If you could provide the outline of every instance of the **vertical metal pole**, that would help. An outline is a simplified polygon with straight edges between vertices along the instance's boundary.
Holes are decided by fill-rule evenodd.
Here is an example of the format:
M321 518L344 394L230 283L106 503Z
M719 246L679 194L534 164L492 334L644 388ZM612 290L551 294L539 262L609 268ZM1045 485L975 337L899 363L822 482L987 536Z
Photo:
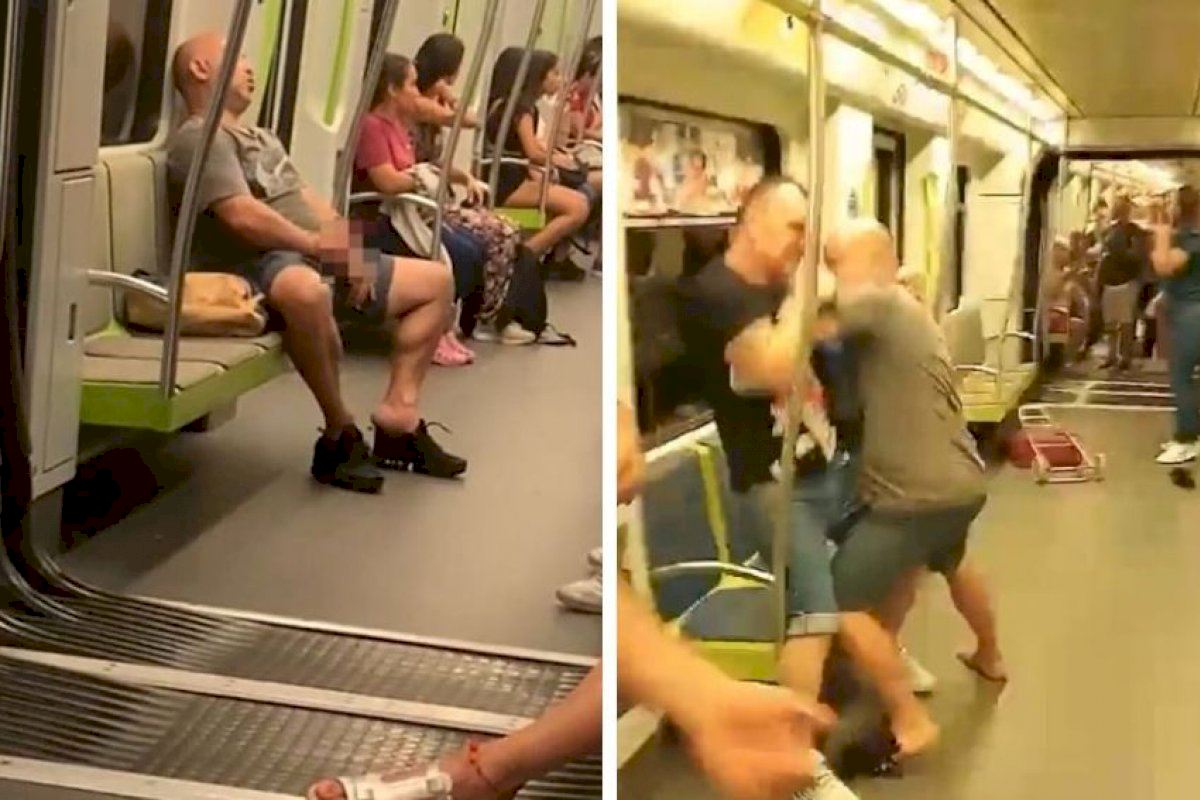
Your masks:
M439 260L441 253L441 244L444 225L444 209L448 198L454 155L457 148L467 110L475 94L487 55L486 51L493 35L498 16L499 0L489 0L464 88L459 100L450 132L445 142L439 166L440 174L436 195L436 205L430 259Z
M800 409L808 391L808 365L811 355L811 329L816 310L818 274L822 236L822 215L825 176L826 94L823 41L825 17L819 0L813 0L813 14L809 17L808 66L809 109L809 211L803 272L792 284L793 299L802 311L800 346L797 353L795 392L789 403L786 419L780 463L781 496L776 511L771 559L774 576L773 593L773 609L777 626L776 643L781 649L787 637L787 574L789 543L792 532L791 494L795 476L795 450L798 437Z
M473 132L472 145L472 173L477 176L483 176L482 162L485 150L488 105L490 101L492 78L492 70L484 73L482 90L480 94L482 113L478 114L476 127ZM499 37L494 37L489 44L485 63L494 64L503 48L503 44ZM507 7L506 0L499 0L497 13L499 19L504 19Z
M494 208L499 187L501 160L504 154L505 145L511 126L517 100L521 93L540 31L547 0L537 0L534 10L528 37L514 81L509 93L495 139L492 144L492 161L489 184L490 188L489 205ZM489 108L485 108L483 123L486 130L486 124Z
M547 166L542 172L538 206L541 216L545 217L550 180L552 162L562 118L565 114L568 90L573 79L586 44L591 20L596 4L596 0L586 0L585 12L582 16L578 39L572 52L569 61L565 66L563 82L555 100L554 112L547 130Z
M169 399L174 392L178 365L178 356L184 276L189 258L197 213L198 191L200 179L224 111L224 99L241 55L253 0L237 0L226 36L222 61L202 124L201 140L192 157L181 200L174 239L168 281L169 313L163 341L163 354L160 373L159 390L163 399Z
M4 13L3 44L4 60L0 67L0 258L4 257L9 221L8 211L10 196L9 180L11 172L13 141L12 115L17 91L17 50L19 46L16 35L17 21L20 9L14 2L5 5Z
M960 135L960 114L959 97L961 72L959 58L960 21L956 10L948 19L950 32L949 65L952 90L949 99L949 109L947 121L948 167L945 187L940 247L939 270L933 311L938 320L956 305L963 289L958 283L958 258L956 228L959 201L958 192L958 170Z
M371 43L365 72L360 89L358 101L352 116L346 138L336 157L332 206L345 216L348 210L348 201L359 134L363 119L369 111L375 88L379 80L399 6L399 0L385 0L375 40Z

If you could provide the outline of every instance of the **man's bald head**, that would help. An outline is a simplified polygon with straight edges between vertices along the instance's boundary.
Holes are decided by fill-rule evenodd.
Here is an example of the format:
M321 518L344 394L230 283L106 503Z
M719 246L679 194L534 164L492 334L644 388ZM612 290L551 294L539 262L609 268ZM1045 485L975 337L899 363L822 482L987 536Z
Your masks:
M827 266L836 276L839 286L857 285L867 283L886 285L896 282L899 264L891 234L885 226L876 220L864 217L849 221L835 231L828 239L825 249L825 258Z
M191 37L178 46L172 64L172 70L174 85L183 97L191 114L201 113L208 103L212 87L218 79L224 51L224 41L220 34L206 30ZM241 58L233 75L225 100L226 110L240 115L251 103L254 86L254 75L246 58Z

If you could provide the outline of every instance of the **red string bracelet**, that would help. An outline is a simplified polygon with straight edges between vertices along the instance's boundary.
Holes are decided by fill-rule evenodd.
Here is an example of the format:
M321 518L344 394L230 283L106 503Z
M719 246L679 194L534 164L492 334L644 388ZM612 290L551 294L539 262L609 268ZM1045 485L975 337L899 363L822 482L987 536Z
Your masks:
M497 797L501 797L501 790L484 772L480 763L479 757L480 745L478 741L471 741L468 745L468 762L478 776L492 791Z

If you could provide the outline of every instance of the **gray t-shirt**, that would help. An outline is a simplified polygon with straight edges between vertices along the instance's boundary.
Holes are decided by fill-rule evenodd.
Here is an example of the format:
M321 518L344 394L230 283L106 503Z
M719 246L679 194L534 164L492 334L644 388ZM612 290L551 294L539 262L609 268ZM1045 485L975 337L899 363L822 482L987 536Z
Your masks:
M860 490L864 499L878 509L903 511L965 504L986 496L984 465L965 420L946 343L931 315L902 286L869 289L838 301L838 312L848 334L861 337L859 384L865 419Z
M317 231L321 224L302 195L304 182L279 139L266 129L254 127L221 127L216 134L198 187L198 217L192 249L191 265L201 267L233 267L260 256L263 249L235 238L212 213L211 206L222 199L250 193L297 226L310 231ZM178 208L193 153L200 142L202 119L193 116L183 123L168 142L167 173L173 210Z

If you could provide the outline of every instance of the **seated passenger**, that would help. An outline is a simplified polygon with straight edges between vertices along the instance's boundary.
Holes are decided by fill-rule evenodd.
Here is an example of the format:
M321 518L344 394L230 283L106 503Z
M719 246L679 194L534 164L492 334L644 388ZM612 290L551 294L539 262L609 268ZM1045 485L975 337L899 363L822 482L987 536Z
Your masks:
M466 470L466 461L445 452L430 436L417 404L432 354L445 328L453 287L445 266L422 259L399 259L363 251L357 232L303 180L279 140L270 132L240 121L252 100L254 77L249 63L242 57L226 95L223 122L214 139L199 182L196 228L191 259L192 268L235 272L246 277L265 295L268 305L282 318L284 346L324 414L324 432L316 444L311 470L318 482L358 491L379 492L383 482L339 387L340 334L333 315L333 304L356 318L395 326L395 349L387 391L371 417L376 427L374 458L382 463L442 477L454 477ZM167 176L176 199L180 196L194 151L201 143L202 121L225 48L219 33L201 33L180 45L173 60L174 83L185 101L188 117L169 141ZM333 277L333 293L322 278Z
M586 44L576 72L575 80L568 94L568 110L571 116L570 134L576 140L601 141L603 136L603 122L602 101L599 89L603 50L601 36L596 36L589 40Z
M537 102L540 97L557 92L561 81L557 56L545 51L534 51L525 82L516 99L510 130L501 150L504 155L527 159L531 165L501 164L498 191L494 200L497 205L526 208L538 208L541 195L540 168L549 162L559 169L560 178L564 183L551 182L548 188L547 209L550 218L545 227L533 234L525 243L534 254L541 257L557 249L551 269L574 276L581 273L567 258L570 237L581 230L588 221L598 197L588 185L586 174L572 158L556 155L552 157L537 136L538 113ZM489 151L493 150L510 92L516 78L523 52L522 48L507 48L498 58L493 72L486 121ZM568 181L574 182L574 188L564 184ZM485 173L490 176L490 164Z
M484 245L478 238L453 226L445 226L442 233L442 244L451 262L455 287L454 298L463 304L458 324L466 335L471 335L477 321L479 302L482 296ZM395 180L377 179L371 172L392 161L393 152L413 152L413 143L407 140L396 140L390 135L391 127L380 124L371 112L363 120L355 156L354 185L356 191L376 191L392 195L416 191L416 182L408 175L402 187ZM394 255L415 255L413 249L394 229L387 218L379 215L379 204L355 209L355 215L369 219L366 237L367 245ZM460 366L474 362L475 354L458 340L453 322L440 340L433 358L434 363L445 366ZM373 97L373 111L378 110L388 97L382 77ZM397 169L412 167L413 159L409 158L405 167ZM444 107L439 103L435 108L442 113ZM425 108L422 112L429 116L431 109ZM446 113L453 117L453 108ZM386 74L386 62L381 76Z

